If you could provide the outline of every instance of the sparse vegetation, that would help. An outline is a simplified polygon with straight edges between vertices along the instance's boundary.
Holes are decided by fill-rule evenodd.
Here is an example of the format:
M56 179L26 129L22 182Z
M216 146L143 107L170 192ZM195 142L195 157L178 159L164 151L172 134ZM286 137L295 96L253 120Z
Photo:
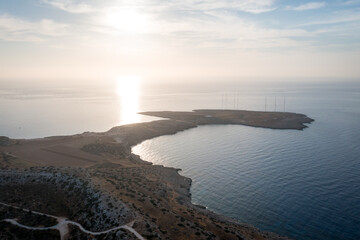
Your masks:
M155 166L143 161L137 156L131 153L131 146L147 139L166 134L171 134L213 121L212 123L236 123L228 119L235 113L219 112L219 119L211 118L195 117L205 113L199 112L180 116L175 114L170 117L178 120L166 120L116 127L105 133L86 133L77 135L33 140L13 140L0 137L0 201L24 208L59 216L63 216L80 223L88 230L98 231L134 221L134 229L147 239L286 239L274 234L262 233L253 227L222 217L208 211L204 207L192 205L190 195L191 180L179 175L177 169ZM18 239L26 233L27 239L59 239L58 231L28 231L0 221L0 239L11 239L13 231L18 231L15 235ZM20 222L29 226L51 226L55 220L42 216L35 216L28 212L0 208L0 219L17 218ZM138 239L131 233L123 229L96 236L96 239ZM93 239L73 225L69 239ZM237 123L248 120L245 115L238 118ZM311 120L301 115L301 123ZM298 127L300 123L295 119L293 123ZM277 122L266 122L269 126ZM257 112L254 117L259 117Z

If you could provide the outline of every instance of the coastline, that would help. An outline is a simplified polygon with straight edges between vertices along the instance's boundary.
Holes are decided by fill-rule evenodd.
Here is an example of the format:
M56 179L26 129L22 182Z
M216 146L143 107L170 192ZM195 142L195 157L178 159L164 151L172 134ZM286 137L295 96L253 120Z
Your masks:
M215 213L191 203L191 179L180 175L178 169L156 165L145 161L130 151L132 147L146 140L163 135L171 135L200 125L213 124L236 124L277 129L290 129L301 130L307 127L304 123L309 123L314 121L302 114L286 113L273 113L245 111L223 110L196 110L192 112L147 112L142 114L153 116L169 118L169 120L161 120L144 123L138 123L115 127L104 133L86 133L68 136L28 140L15 140L2 138L0 146L0 167L7 169L17 168L28 169L32 167L36 169L48 166L54 166L62 171L74 173L70 168L84 168L89 176L94 175L97 180L89 179L99 185L97 189L118 197L135 212L138 227L133 227L145 236L150 231L147 225L153 226L157 231L158 236L167 236L180 239L184 237L198 239L200 235L204 237L235 239L288 239L274 233L262 232L254 227ZM116 170L133 170L132 175L123 177L129 185L133 185L136 193L141 197L135 200L131 189L126 189L127 194L108 183L115 182L112 177L117 180ZM131 179L134 175L143 177L152 182L146 182L154 192L134 185ZM177 227L172 230L168 220L178 221ZM150 195L149 200L146 199L145 195ZM62 169L70 167L69 171ZM98 171L102 172L99 177Z

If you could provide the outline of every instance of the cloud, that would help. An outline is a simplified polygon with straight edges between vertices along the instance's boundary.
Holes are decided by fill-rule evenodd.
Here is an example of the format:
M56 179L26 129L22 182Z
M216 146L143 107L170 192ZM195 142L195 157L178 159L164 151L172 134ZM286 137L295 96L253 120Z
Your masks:
M355 22L360 21L360 14L358 13L351 13L347 12L349 13L343 13L341 17L341 15L334 17L336 16L332 16L332 18L316 21L306 23L298 25L298 27L308 26L317 25L323 25L336 24L340 24L350 22Z
M46 38L52 37L56 37L61 36L66 34L68 26L65 24L57 23L52 20L46 19L40 20L42 21L32 22L24 20L5 14L0 15L0 39L7 41L26 42L41 42L46 40Z
M197 10L206 11L213 10L211 11L218 10L222 10L226 9L229 10L245 12L257 14L271 11L275 10L274 4L276 0L244 0L240 1L236 0L222 0L224 1L212 0L205 1L199 0L185 0L177 2L161 2L169 7L169 8L187 10Z
M286 9L288 10L301 11L317 9L324 7L327 4L324 2L310 2L308 3L294 7L295 6L288 6Z
M343 2L342 1L341 5L348 6L360 4L360 0L351 0Z
M200 18L196 21L192 19L183 19L179 22L162 20L161 24L163 27L159 33L167 38L169 42L179 45L188 46L196 48L211 48L234 49L261 49L274 47L279 48L285 48L299 46L304 46L309 44L308 40L297 41L295 38L307 39L313 37L313 33L300 29L274 29L264 27L251 21L247 21L239 17L235 14L230 14L225 11L212 13L212 20Z
M50 4L55 4L57 8L74 13L92 13L84 15L74 14L73 19L80 18L84 21L75 21L71 26L46 19L37 22L24 20L7 15L0 15L0 38L9 41L24 41L35 42L46 41L55 36L66 36L66 38L57 38L63 42L77 42L86 45L103 46L105 41L122 42L130 45L134 38L142 38L144 47L151 49L154 45L170 48L175 45L177 49L186 48L249 49L283 49L297 47L306 47L314 44L318 39L320 32L308 31L302 28L308 25L330 23L326 20L285 28L272 28L266 23L254 20L245 20L239 12L258 13L269 11L276 8L276 0L246 0L242 1L228 0L221 1L209 0L205 1L195 0L171 1L159 0L137 1L122 1L116 5L108 4L100 8L77 1L42 0ZM129 34L121 28L111 25L105 21L109 15L109 10L122 10L130 9L136 11L138 15L146 19L146 27L140 31ZM347 19L331 19L340 21L351 20ZM70 43L68 47L73 47Z
M195 7L205 10L218 9L228 9L245 12L254 13L256 14L261 13L272 11L276 9L276 7L274 7L275 0L246 0L242 1L232 0L228 0L226 1L200 1L193 3ZM191 8L191 5L187 6Z
M71 0L41 0L45 3L50 5L54 7L62 10L68 12L78 14L95 12L97 10L94 7L85 3L76 3L75 1Z
M154 43L154 41L159 41L165 47L177 46L180 50L181 47L198 48L245 49L284 48L309 45L309 40L314 34L299 28L285 29L268 28L261 24L254 21L244 20L238 12L260 13L276 8L275 1L263 0L252 1L252 0L237 1L229 0L219 1L211 0L205 1L193 0L173 1L155 0L143 2L134 0L126 4L116 6L116 8L130 9L134 10L147 19L146 28L138 33L139 38L144 39L149 39L149 45ZM91 31L95 36L107 35L111 38L127 38L127 34L121 29L111 26L105 22L107 11L112 9L108 4L107 8L99 9L92 21L87 21L87 24L92 24L92 26L87 25L87 29Z

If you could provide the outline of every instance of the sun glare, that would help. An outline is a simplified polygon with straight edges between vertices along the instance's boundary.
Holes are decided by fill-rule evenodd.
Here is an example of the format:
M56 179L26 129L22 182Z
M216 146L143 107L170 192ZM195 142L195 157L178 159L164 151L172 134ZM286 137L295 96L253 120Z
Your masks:
M120 98L121 104L121 110L120 123L121 125L125 124L134 123L139 121L139 117L137 113L139 110L140 85L140 78L137 76L122 76L117 79L117 91L116 89L117 94Z
M108 25L117 29L126 31L131 32L141 32L144 30L146 22L145 16L137 11L136 9L130 8L122 8L120 9L112 10L107 13L106 16L106 22Z

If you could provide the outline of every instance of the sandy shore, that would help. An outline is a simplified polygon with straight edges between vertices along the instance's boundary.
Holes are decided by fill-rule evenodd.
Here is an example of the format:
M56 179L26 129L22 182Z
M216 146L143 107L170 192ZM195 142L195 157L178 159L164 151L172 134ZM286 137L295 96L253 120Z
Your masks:
M169 119L150 122L133 124L115 127L104 133L93 133L89 132L70 136L61 136L27 140L11 139L4 137L0 137L0 167L5 171L16 169L20 171L42 175L48 172L58 172L89 183L93 189L123 202L131 211L131 220L135 221L133 228L147 239L163 239L288 239L272 233L262 232L253 227L213 213L192 204L190 192L191 180L179 175L177 169L152 165L131 153L131 147L147 139L174 133L206 124L236 124L277 129L291 129L300 130L313 120L302 114L270 112L261 112L226 110L198 110L191 112L146 112L141 114L166 118ZM0 201L10 204L21 204L28 209L47 211L41 199L22 196L22 191L12 191L17 188L22 189L18 184L2 183ZM40 178L27 184L47 186L55 183L59 180L49 180L45 182ZM72 208L71 203L60 203L66 205L70 214ZM0 233L5 230L0 227ZM102 228L101 225L94 228ZM79 219L70 219L76 221Z

